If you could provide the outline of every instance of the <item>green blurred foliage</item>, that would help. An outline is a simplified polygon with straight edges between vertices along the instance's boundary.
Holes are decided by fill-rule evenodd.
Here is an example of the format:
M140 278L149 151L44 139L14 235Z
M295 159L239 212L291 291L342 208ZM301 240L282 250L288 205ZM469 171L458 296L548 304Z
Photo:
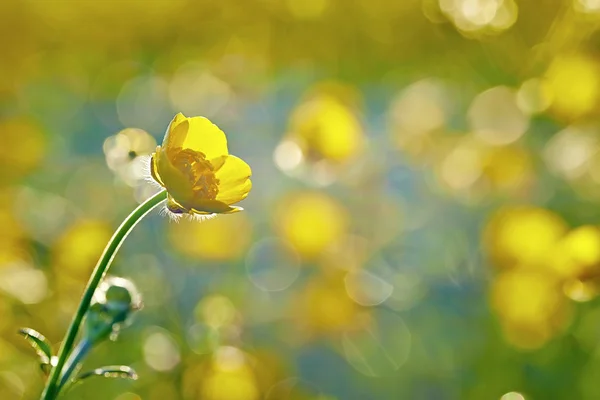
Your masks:
M596 0L387 0L103 1L15 0L0 2L0 169L0 399L36 399L45 380L33 350L15 332L24 325L40 331L58 348L94 264L117 224L154 190L145 180L144 168L175 112L208 117L227 133L230 150L253 166L253 193L241 204L247 211L200 223L183 220L177 224L154 212L135 229L120 252L110 273L131 279L142 294L144 307L115 342L101 343L85 361L83 372L104 365L131 365L140 376L137 381L93 377L68 392L64 399L338 400L395 399L599 399L600 269L600 150L600 61L598 57L600 3Z

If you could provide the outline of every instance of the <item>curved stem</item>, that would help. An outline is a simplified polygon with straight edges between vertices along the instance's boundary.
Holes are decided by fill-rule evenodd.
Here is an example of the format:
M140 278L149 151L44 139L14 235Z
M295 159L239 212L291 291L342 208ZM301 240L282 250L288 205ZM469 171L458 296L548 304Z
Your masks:
M167 196L166 191L161 191L137 207L122 223L111 238L99 260L91 276L77 310L71 322L64 340L59 351L57 364L53 367L40 400L54 400L57 396L59 391L58 382L64 365L68 357L76 337L85 314L88 310L95 291L100 282L106 273L116 254L122 243L135 225L149 212L158 205L165 200Z

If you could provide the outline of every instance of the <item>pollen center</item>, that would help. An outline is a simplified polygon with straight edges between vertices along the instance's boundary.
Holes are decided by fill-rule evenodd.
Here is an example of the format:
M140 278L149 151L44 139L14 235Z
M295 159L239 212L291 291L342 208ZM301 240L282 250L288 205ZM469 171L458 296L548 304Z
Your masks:
M204 153L189 149L173 148L171 154L171 161L174 167L183 173L192 184L192 188L194 199L201 200L203 199L214 200L218 193L218 189L219 179L215 178L214 167L206 158Z

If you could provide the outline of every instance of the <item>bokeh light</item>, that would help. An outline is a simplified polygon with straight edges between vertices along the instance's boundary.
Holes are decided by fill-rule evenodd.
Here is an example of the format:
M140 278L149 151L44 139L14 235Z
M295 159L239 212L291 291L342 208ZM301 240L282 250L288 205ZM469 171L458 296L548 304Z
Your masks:
M290 195L282 201L275 215L275 223L282 236L293 246L300 255L309 258L316 257L342 237L345 232L348 221L347 212L339 202L323 193L311 192L304 192Z
M517 21L518 9L516 3L512 0L440 0L440 8L452 21L458 29L466 33L482 30L497 33L505 30L511 27Z
M158 190L148 182L149 157L162 141L168 123L177 112L208 117L227 133L228 149L252 166L253 193L241 204L245 211L200 222L164 218L159 209L152 212L129 234L109 273L130 279L143 295L144 307L118 338L94 349L81 368L82 372L104 365L131 365L140 377L137 381L89 379L65 392L64 399L189 400L598 399L600 312L600 84L598 46L600 0L521 1L517 0L290 0L222 1L196 0L93 2L15 0L0 3L0 31L4 61L0 70L0 399L38 400L45 379L33 351L15 332L24 325L40 331L58 349L89 275L115 228L131 210Z
M528 119L518 107L515 93L506 87L497 87L488 90L478 95L473 101L467 114L469 119L470 124L476 135L484 141L494 145L505 145L516 141L524 134L528 127L529 123Z
M246 268L248 277L252 283L260 289L266 291L279 291L287 289L300 276L300 258L298 254L291 245L282 240L274 238L265 238L261 242L255 243L248 253L246 260Z
M39 125L25 118L11 118L0 121L0 130L2 134L4 144L0 153L0 164L3 172L1 183L6 184L22 177L40 165L46 152L46 138L44 133Z
M558 114L567 118L577 118L585 115L591 112L597 104L598 99L600 82L598 78L597 67L595 60L587 56L579 54L558 56L549 67L546 73L546 78L553 95L553 100L552 105Z
M163 372L173 370L180 361L179 347L169 333L161 330L157 330L148 334L144 341L143 347L144 353L144 360L152 369Z
M156 140L146 132L140 129L130 128L121 131L105 140L103 145L107 166L112 170L126 183L130 186L138 186L145 178L145 174L149 167L142 164L142 162L150 163L147 157L139 157L142 156L147 156L154 152L156 148Z
M215 218L199 224L191 220L183 220L168 226L169 239L174 247L180 252L190 257L216 261L234 259L242 257L250 244L251 236L251 224L246 214L240 214L224 218Z

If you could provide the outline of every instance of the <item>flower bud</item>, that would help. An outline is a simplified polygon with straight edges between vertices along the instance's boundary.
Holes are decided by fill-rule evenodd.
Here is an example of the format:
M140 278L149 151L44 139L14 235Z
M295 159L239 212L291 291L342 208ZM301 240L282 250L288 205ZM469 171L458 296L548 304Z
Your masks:
M142 307L141 296L133 283L127 279L116 277L108 277L99 286L94 295L93 302L86 316L86 329L85 334L89 341L93 343L97 343L104 340L108 337L114 340L122 326L134 312Z

